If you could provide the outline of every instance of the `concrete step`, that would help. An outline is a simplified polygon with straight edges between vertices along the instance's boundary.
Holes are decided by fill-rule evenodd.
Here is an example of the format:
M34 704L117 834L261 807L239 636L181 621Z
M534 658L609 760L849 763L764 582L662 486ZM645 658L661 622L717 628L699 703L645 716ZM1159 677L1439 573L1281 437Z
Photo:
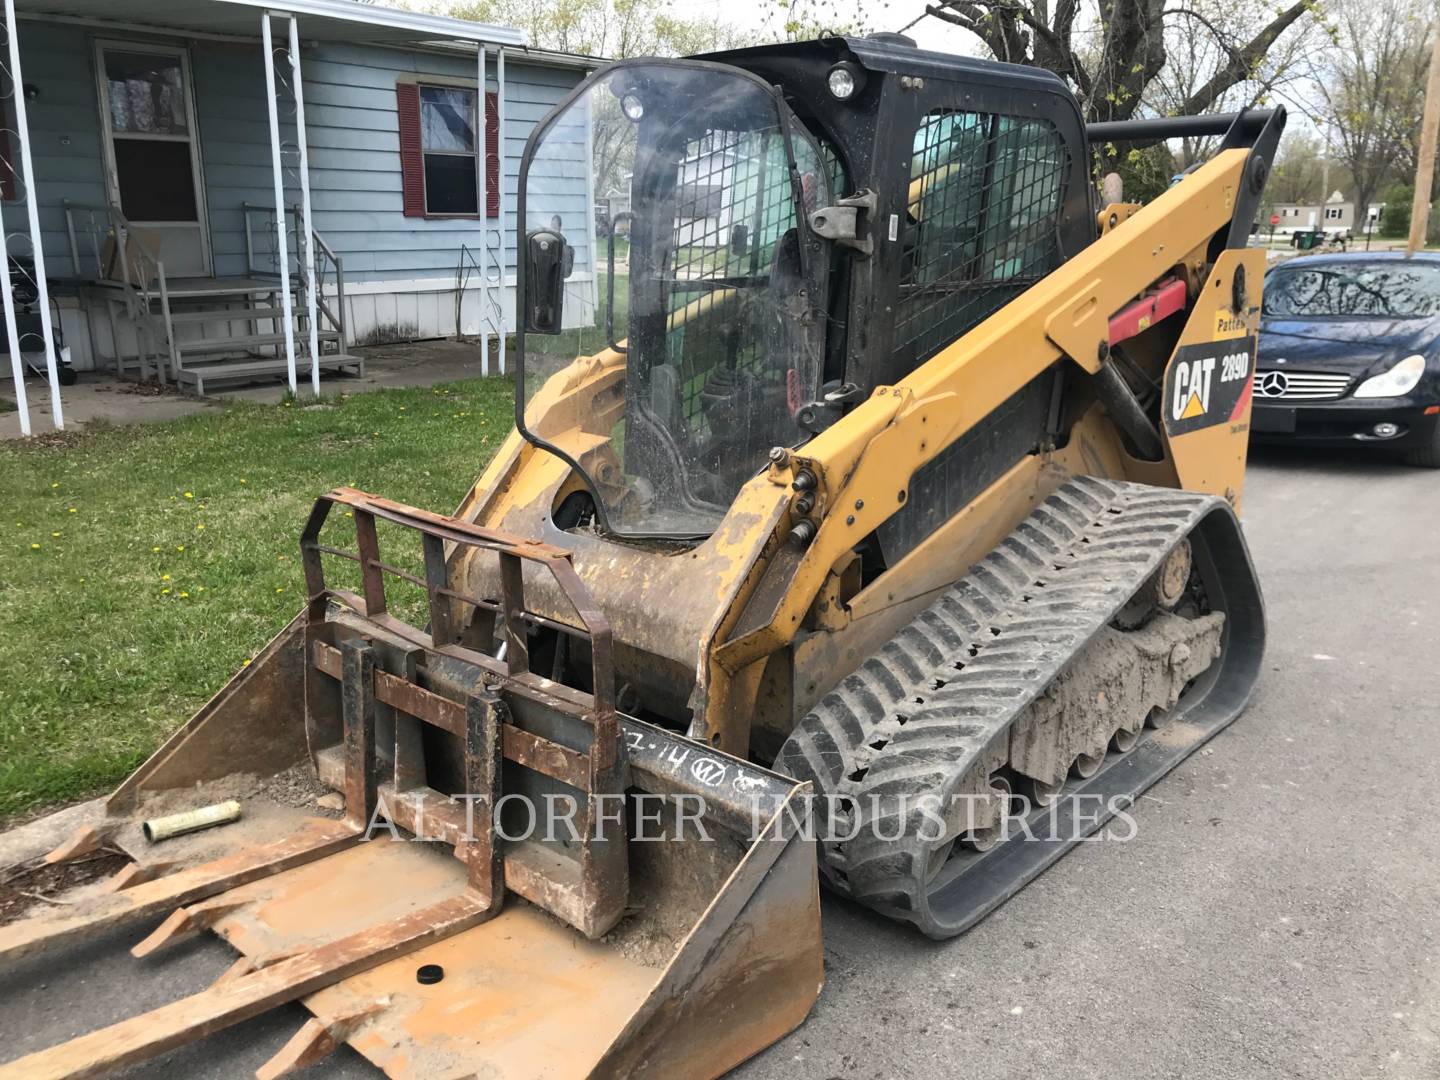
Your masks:
M192 340L177 340L174 345L181 356L244 351L257 348L283 345L286 339L283 332L251 335L218 337ZM297 353L297 364L302 351L308 352L308 333L297 330L294 335ZM320 330L318 336L322 343L339 341L339 332L334 330Z
M259 381L268 377L284 377L287 373L287 362L282 358L209 363L182 368L178 374L178 382L182 387L191 388L198 394L204 394L206 386L227 383ZM338 353L320 357L321 371L342 371L358 376L364 375L364 359L358 355ZM309 357L302 360L297 356L296 364L297 378L308 379L310 366Z

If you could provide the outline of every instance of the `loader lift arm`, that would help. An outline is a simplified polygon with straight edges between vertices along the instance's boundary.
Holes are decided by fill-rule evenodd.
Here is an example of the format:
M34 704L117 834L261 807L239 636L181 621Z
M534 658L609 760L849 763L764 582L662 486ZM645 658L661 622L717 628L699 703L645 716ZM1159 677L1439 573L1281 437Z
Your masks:
M1186 261L1218 244L1221 253L1244 241L1284 117L1283 110L1194 119L1182 129L1227 133L1227 144L1244 136L1256 146L1226 148L1042 280L893 386L881 386L846 419L768 470L772 483L792 487L803 471L812 474L822 495L813 514L814 538L797 558L776 559L766 572L789 574L789 585L757 588L757 594L779 600L770 610L746 610L715 657L733 671L787 642L836 561L901 508L909 497L904 482L1049 366L1062 359L1093 376L1106 365L1110 317ZM1164 138L1173 128L1160 121L1127 132L1107 125L1099 130L1106 137ZM1206 284L1213 290L1231 284L1230 263L1214 270ZM1258 291L1225 296L1258 308ZM997 355L1007 358L1004 365L989 362Z

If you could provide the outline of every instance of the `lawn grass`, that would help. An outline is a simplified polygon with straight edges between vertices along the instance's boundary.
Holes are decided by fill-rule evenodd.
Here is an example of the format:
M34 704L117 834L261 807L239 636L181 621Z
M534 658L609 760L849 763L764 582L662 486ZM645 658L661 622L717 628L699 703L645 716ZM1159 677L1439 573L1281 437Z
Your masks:
M56 443L0 444L0 742L0 821L40 806L97 793L120 780L215 691L299 610L304 592L298 534L315 497L332 486L351 485L438 512L451 512L510 430L514 390L510 379L490 379L276 406L243 403L172 422L83 433Z

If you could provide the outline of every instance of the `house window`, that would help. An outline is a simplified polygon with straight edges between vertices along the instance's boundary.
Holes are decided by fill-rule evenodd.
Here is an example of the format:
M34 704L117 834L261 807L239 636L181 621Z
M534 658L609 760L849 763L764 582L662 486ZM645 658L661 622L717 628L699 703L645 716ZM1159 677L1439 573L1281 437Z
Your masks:
M475 128L475 95L473 91L450 87L420 86L421 132L426 210L431 215L461 214L472 215L478 213L477 162Z
M478 212L477 175L480 141L476 128L476 90L465 87L404 83L397 85L397 95L404 209L406 217L476 217ZM495 94L486 93L486 122L489 153L486 162L486 217L499 216L499 168L498 121Z

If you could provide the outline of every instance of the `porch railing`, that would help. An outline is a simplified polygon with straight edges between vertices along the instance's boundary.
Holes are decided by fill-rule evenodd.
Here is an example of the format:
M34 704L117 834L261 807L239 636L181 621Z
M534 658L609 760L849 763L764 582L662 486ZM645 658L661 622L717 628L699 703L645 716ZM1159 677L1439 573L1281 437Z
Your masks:
M340 352L348 351L343 259L330 247L321 234L311 229L315 259L314 273L316 307L322 321L339 334ZM280 277L280 267L277 214L274 206L247 202L242 203L247 272L256 277ZM298 204L285 207L286 252L288 265L297 293L297 320L305 330L307 307L304 276L300 271L300 260L303 213ZM261 215L263 219L257 230L255 215ZM328 294L333 291L333 308Z
M168 362L171 379L176 378L179 366L164 263L136 232L119 207L112 205L98 206L79 204L66 199L63 204L73 274L80 279L90 278L89 267L94 264L94 280L120 284L127 316L136 330L138 351L142 378L149 375L152 357L161 354ZM124 365L117 330L112 316L111 327L117 370L124 375ZM154 362L155 375L165 382L165 362ZM88 242L88 253L82 258L82 239Z

